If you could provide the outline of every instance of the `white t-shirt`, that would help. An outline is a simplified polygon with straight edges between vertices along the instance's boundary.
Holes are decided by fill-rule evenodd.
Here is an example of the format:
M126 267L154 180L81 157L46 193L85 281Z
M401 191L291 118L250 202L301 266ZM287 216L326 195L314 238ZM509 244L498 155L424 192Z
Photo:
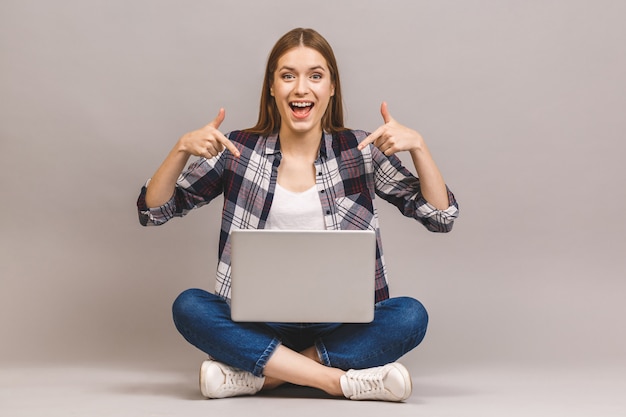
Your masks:
M266 223L266 229L295 230L324 230L325 227L321 202L315 185L309 189L303 192L293 192L284 188L277 183L275 193Z

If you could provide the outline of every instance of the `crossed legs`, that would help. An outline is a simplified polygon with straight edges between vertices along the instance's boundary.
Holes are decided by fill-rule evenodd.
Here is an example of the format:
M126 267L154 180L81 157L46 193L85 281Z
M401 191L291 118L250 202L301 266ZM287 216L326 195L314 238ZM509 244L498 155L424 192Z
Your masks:
M425 335L428 317L423 305L411 298L403 297L386 300L376 305L374 322L366 324L299 325L260 323L236 323L231 320L229 305L219 297L198 288L184 291L176 300L173 307L174 322L185 339L218 361L260 377L265 376L263 388L271 389L285 382L318 388L334 396L344 395L340 381L346 370L377 367L393 362L419 344Z

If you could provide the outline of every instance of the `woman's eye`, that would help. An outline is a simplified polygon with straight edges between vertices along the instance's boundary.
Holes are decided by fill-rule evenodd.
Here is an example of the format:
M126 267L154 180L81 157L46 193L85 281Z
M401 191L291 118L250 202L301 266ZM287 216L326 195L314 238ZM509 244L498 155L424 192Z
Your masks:
M322 75L318 73L313 73L315 74L312 74L311 78L315 80L319 80L322 79Z
M291 74L284 74L280 77L282 77L282 79L289 80L287 79L292 79L295 77Z

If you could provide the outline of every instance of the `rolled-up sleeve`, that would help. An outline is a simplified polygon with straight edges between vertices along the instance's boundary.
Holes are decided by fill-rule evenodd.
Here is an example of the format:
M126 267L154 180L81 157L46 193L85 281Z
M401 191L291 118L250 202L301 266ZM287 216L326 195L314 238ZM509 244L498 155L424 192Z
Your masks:
M221 176L223 163L219 155L211 160L202 158L191 164L180 176L177 181L173 195L167 202L160 206L149 208L144 200L150 180L148 180L142 188L137 201L137 206L140 225L147 226L162 225L174 217L182 217L192 210L208 203L222 193L222 180Z
M139 196L137 202L139 221L142 226L146 226L159 225L163 224L174 217L175 209L175 200L173 195L166 203L161 206L152 208L147 207L145 200L148 185L150 181L149 179L142 188Z
M419 193L420 197L415 200L415 218L419 220L429 231L443 233L451 231L455 220L459 214L458 204L452 192L446 186L447 190L449 203L449 207L444 210L437 209L429 203L421 196L421 192Z

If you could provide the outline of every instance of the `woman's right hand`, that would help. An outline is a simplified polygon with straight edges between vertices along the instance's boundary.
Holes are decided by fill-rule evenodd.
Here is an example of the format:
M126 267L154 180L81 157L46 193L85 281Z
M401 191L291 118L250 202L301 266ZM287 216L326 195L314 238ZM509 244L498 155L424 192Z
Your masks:
M190 155L202 157L209 159L216 156L226 148L233 153L234 157L239 157L240 153L233 143L221 133L218 129L225 117L225 111L222 107L217 116L212 122L201 128L187 133L180 138L178 144L180 150Z
M233 143L224 136L218 129L225 116L225 112L222 107L215 119L203 128L190 132L182 136L152 177L148 186L145 198L147 207L158 207L166 203L174 193L177 179L185 167L190 155L208 158L213 158L226 148L230 150L235 157L239 157L240 153Z

